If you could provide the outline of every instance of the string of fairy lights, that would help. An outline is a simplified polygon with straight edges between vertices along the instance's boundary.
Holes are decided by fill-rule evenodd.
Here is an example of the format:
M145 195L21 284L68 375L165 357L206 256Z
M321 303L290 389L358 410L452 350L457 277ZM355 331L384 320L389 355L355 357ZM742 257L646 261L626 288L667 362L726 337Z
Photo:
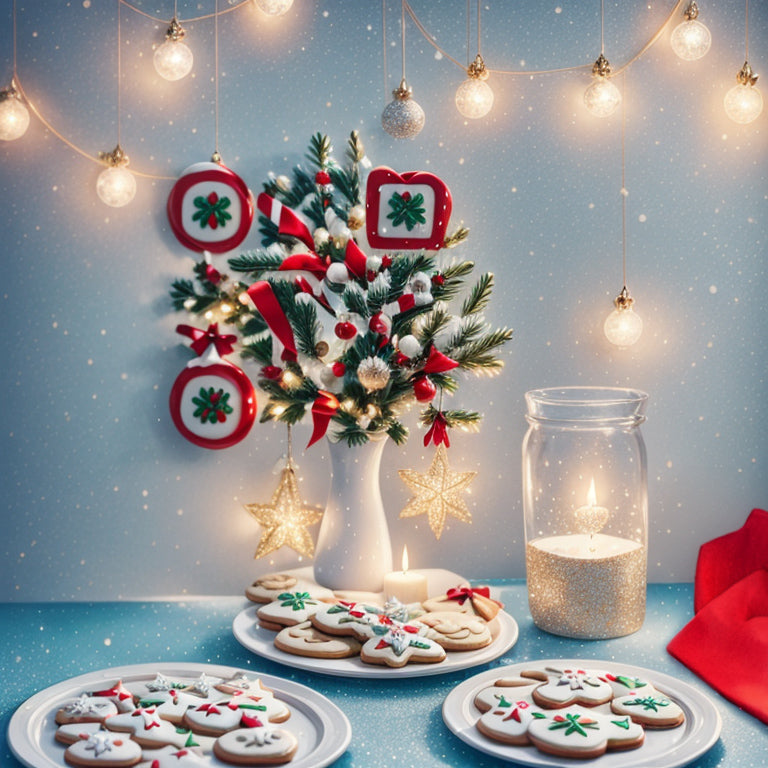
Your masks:
M611 66L605 51L605 0L600 0L600 52L594 62L543 70L509 70L489 68L482 54L482 0L476 0L474 36L472 26L472 0L466 0L466 63L439 46L408 0L400 0L400 82L381 115L382 130L397 139L412 139L420 133L426 122L426 113L413 97L413 90L406 80L406 29L408 20L441 58L462 69L466 76L455 92L455 107L466 120L480 120L491 112L495 100L491 83L504 76L529 78L559 73L591 73L590 81L583 95L584 108L595 118L605 118L622 109L622 268L624 285L604 326L607 339L621 348L636 343L642 330L642 320L634 313L627 285L625 154L625 99L616 83L617 77L648 52L671 26L670 45L680 59L693 62L705 56L711 47L712 35L701 19L697 0L676 0L666 19L650 38L619 66ZM12 72L9 86L0 91L0 140L8 142L22 138L30 126L30 112L55 136L82 156L106 166L97 178L96 193L105 204L117 208L129 204L136 194L136 176L158 179L174 178L129 170L129 157L121 145L121 86L122 82L121 15L124 10L144 16L156 23L159 18L126 0L116 0L116 60L117 72L116 145L113 150L100 152L96 157L77 146L52 125L28 96L19 79L18 68L16 0L12 1ZM161 42L154 43L153 62L157 74L172 83L188 76L194 67L194 55L179 15L177 0L173 0L173 13ZM744 126L756 120L763 110L763 97L756 85L758 78L749 64L749 0L745 0L745 62L736 75L736 84L724 94L723 104L727 117ZM218 142L219 17L253 5L271 17L288 13L295 0L230 0L228 7L219 10L219 0L215 0L213 12L184 19L187 24L213 20L215 47L215 149L212 160L220 162ZM388 79L387 0L382 0L382 53L385 87Z

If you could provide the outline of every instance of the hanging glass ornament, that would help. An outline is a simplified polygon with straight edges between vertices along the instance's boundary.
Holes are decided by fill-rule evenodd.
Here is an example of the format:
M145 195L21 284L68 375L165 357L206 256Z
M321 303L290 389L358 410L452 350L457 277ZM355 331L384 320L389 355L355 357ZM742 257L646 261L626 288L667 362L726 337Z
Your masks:
M272 16L280 16L285 14L293 6L293 0L254 0L256 6L267 15Z
M619 347L623 348L631 346L637 342L642 334L643 326L642 318L634 312L632 308L634 301L625 285L621 292L614 300L615 309L609 314L604 323L604 333L609 342Z
M692 0L685 11L685 20L673 30L670 41L673 50L677 56L684 60L689 61L700 59L709 51L711 44L711 34L708 28L698 20L699 11L696 1Z
M165 34L165 41L155 51L153 60L155 68L159 75L169 81L175 81L184 77L191 71L193 64L193 55L189 47L183 42L186 32L174 16Z
M134 175L127 169L129 159L119 144L110 152L99 152L99 159L108 166L99 174L96 187L97 193L102 202L112 207L123 207L132 201L135 195L137 186Z
M589 112L598 117L606 117L612 114L621 102L621 93L610 79L612 71L610 64L602 52L592 67L592 76L593 80L584 93L584 102Z
M725 112L730 119L739 124L747 124L753 122L761 113L763 109L763 98L759 89L755 87L758 77L746 60L744 66L736 75L737 85L730 89L726 94L724 101Z
M392 91L393 99L383 110L381 118L382 127L391 136L398 139L413 138L419 134L425 125L425 113L421 107L412 97L412 89L403 77L398 88Z
M467 69L467 79L460 84L456 92L455 101L458 111L464 116L471 119L476 119L485 116L493 106L494 94L487 82L489 75L484 63L482 56L478 53L475 59Z
M27 131L30 120L29 113L12 82L8 89L0 91L0 139L7 141L18 139Z

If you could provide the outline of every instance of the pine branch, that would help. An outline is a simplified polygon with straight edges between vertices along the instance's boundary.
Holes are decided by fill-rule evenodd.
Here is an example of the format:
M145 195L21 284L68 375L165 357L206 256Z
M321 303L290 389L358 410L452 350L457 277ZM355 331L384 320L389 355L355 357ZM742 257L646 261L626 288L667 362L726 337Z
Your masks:
M462 226L450 235L446 236L442 247L451 249L466 240L469 234L469 229Z
M241 358L254 360L263 366L272 365L273 350L272 337L267 336L262 338L251 340L244 344L240 352Z
M327 168L331 181L352 206L360 203L360 179L355 165L353 168L346 169L334 166Z
M310 357L317 358L316 346L320 331L320 325L317 320L317 312L314 302L295 301L287 313L292 328L297 350Z
M431 405L422 413L420 420L423 425L430 427L440 413L448 428L454 428L459 427L476 431L483 417L477 412L460 409L456 410L446 410L440 411Z
M346 286L342 295L342 299L349 312L358 314L364 317L369 317L369 312L366 297L362 289L357 283L349 282Z
M487 305L490 299L494 283L494 278L492 273L486 273L481 276L476 284L472 289L469 295L462 305L461 316L464 317L482 311Z
M504 366L503 362L494 355L493 351L512 338L513 330L504 328L492 332L480 339L454 352L451 358L457 361L462 369L492 373L498 372Z
M396 445L402 445L407 441L409 434L409 430L399 420L393 420L387 430L388 435Z
M257 276L266 271L275 271L279 269L283 259L281 255L270 251L256 251L252 250L238 256L228 259L228 263L231 269L237 272L246 273L256 273Z
M268 325L260 315L256 314L257 315L249 315L241 327L241 331L243 338L246 343L251 343L250 337L256 336L268 330Z
M432 309L422 322L422 326L420 336L420 340L424 347L433 342L435 337L447 325L450 320L450 316L447 310L443 307L433 307Z
M347 146L347 156L351 163L356 165L362 161L365 155L365 147L360 139L358 131L354 130L350 134Z
M198 314L206 310L218 300L217 295L201 295L195 292L193 281L185 279L174 280L170 291L170 295L174 309L178 311L186 310L194 314ZM189 301L194 299L194 303Z
M310 141L309 152L304 156L319 169L325 169L332 151L332 146L329 137L318 132L318 133L311 137Z
M464 261L457 264L453 264L443 269L440 273L443 279L441 284L439 283L433 284L432 292L435 300L443 300L448 301L456 296L464 288L464 283L463 278L472 272L474 267L474 263L470 261Z
M485 332L487 327L485 322L479 317L475 316L461 319L459 329L449 337L448 341L443 346L441 351L450 356L453 350L464 346L476 340L481 334Z

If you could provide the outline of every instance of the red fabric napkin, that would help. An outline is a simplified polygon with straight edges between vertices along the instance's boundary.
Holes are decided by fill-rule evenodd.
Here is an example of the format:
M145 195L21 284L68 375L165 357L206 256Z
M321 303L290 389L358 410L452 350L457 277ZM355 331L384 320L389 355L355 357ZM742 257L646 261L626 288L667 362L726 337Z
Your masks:
M753 509L743 527L704 544L700 549L695 578L694 610L697 614L703 607L734 584L757 569L768 569L768 511L760 509Z
M673 639L667 648L670 653L728 699L763 722L768 723L768 571L761 569L752 572L709 601Z

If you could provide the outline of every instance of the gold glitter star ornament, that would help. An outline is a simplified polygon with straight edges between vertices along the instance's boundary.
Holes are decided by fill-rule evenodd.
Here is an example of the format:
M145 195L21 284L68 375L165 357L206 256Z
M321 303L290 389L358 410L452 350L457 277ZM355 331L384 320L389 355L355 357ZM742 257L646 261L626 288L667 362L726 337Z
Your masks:
M305 504L299 495L297 479L293 468L290 464L282 470L279 483L269 503L256 503L243 505L247 512L255 518L262 527L263 531L254 558L258 559L284 546L288 546L300 554L311 558L314 553L314 542L306 527L321 521L323 509Z
M462 521L471 524L471 514L462 495L476 476L476 471L457 472L450 469L444 444L439 444L427 473L421 473L410 469L398 470L399 477L415 494L400 514L401 518L426 514L431 529L438 540L442 534L448 514Z

